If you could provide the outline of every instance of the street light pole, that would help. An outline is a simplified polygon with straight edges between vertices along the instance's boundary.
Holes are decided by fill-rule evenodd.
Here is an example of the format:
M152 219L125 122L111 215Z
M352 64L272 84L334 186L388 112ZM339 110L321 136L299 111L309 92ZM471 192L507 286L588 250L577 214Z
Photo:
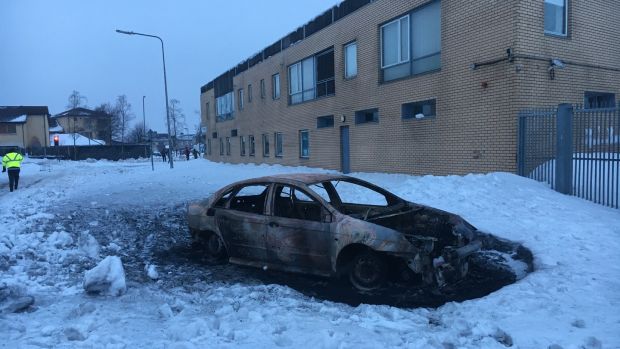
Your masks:
M121 34L132 35L136 35L155 38L161 42L162 55L163 67L164 78L166 110L167 121L168 137L170 152L172 151L171 131L170 126L170 122L168 101L167 82L165 61L164 46L163 40L158 36L148 34L138 33L137 32L120 30L117 29L116 32ZM169 161L171 170L174 167L173 162L173 157L169 155Z
M145 97L147 96L143 96L142 102L143 116L143 132L142 139L143 141L146 137L146 132L145 115Z

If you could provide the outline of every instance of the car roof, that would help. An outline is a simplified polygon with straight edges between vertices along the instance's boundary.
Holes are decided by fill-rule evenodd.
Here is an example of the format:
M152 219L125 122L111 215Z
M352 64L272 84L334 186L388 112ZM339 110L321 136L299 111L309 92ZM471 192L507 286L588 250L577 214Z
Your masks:
M319 173L293 173L291 174L281 174L261 177L240 181L233 184L235 185L257 183L270 183L274 182L294 184L298 184L300 183L308 185L326 181L348 179L352 179L352 177L339 174Z

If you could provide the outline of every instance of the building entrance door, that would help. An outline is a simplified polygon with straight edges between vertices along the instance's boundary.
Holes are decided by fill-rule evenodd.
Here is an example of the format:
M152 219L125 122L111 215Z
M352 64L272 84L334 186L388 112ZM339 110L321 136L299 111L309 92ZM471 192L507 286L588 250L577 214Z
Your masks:
M341 126L340 129L341 151L341 171L346 174L350 172L350 158L349 135L349 126Z

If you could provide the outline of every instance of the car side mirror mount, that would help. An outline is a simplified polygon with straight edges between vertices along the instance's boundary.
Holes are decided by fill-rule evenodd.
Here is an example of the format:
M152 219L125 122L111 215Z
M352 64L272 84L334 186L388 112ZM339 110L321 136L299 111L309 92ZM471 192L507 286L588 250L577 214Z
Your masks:
M207 216L211 217L215 216L215 209L213 208L208 208L207 212Z

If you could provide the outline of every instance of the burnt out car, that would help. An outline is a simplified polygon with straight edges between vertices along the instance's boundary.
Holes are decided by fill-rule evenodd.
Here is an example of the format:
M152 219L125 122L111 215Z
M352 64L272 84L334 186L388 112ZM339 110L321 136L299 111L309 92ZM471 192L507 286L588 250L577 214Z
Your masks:
M229 263L332 277L347 276L353 286L361 290L377 289L390 277L396 274L438 289L461 279L468 273L468 257L481 248L476 229L457 215L407 201L377 186L362 180L338 174L291 174L265 177L241 181L224 187L204 201L193 203L188 206L188 220L192 238L202 246L212 258L228 258Z

